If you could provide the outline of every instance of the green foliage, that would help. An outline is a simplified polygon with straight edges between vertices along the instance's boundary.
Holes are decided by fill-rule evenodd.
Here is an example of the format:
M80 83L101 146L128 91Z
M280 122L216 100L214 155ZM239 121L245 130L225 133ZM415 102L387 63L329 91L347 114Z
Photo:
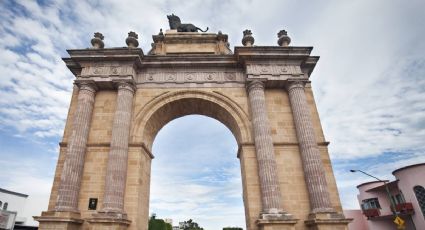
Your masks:
M191 219L187 220L189 221L184 221L184 230L203 230L203 228L201 227L195 222Z
M161 219L156 219L156 215L154 214L153 213L149 220L148 230L172 230L172 228L171 224L167 223L163 222L165 221Z
M243 228L239 227L224 227L223 230L243 230Z

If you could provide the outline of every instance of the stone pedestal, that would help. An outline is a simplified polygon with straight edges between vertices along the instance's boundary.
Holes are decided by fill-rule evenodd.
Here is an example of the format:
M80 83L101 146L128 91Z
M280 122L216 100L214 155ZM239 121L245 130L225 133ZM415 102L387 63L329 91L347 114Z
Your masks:
M115 213L111 213L99 212L98 214L93 214L93 218L86 220L89 222L90 226L90 230L126 230L131 223L131 221L127 219L127 215L120 215Z
M295 230L295 226L298 220L297 219L279 220L267 220L261 219L256 222L259 228L259 230Z
M348 230L348 224L354 219L349 219L345 218L343 214L341 214L334 212L330 212L332 213L320 213L310 214L309 216L309 220L305 221L305 223L309 228L311 230Z
M226 34L218 33L219 34L209 33L187 32L182 33L175 30L167 30L165 34L159 34L152 37L154 42L152 48L149 52L149 54L158 55L162 55L182 53L191 54L231 54L232 52L229 48L228 38Z
M84 221L81 217L79 212L70 212L66 211L62 212L56 211L45 211L44 213L43 211L41 216L34 216L35 220L40 222L39 229L43 229L66 230L80 230L81 226Z

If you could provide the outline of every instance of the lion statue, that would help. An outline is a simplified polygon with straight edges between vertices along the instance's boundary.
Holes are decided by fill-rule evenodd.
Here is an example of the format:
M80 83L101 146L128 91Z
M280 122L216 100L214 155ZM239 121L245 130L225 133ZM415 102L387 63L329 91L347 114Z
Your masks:
M204 31L201 29L192 24L182 24L180 18L177 16L173 14L171 15L167 15L167 17L169 21L170 29L177 29L177 32L198 32L198 30L202 32L206 32L208 31L208 26L205 31Z

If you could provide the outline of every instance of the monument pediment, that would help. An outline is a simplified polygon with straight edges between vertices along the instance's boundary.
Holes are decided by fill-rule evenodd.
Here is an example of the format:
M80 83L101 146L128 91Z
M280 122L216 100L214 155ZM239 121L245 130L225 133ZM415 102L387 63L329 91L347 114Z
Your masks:
M152 48L148 54L152 55L185 54L213 54L220 55L233 54L229 47L228 38L227 34L217 33L180 32L173 30L167 30L165 34L161 32L157 35L153 35L153 39Z

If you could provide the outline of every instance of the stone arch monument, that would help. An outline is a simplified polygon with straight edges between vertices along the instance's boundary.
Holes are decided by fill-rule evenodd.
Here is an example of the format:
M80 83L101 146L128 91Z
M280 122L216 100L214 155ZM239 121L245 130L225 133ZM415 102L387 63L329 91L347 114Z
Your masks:
M92 40L93 48L68 50L70 57L63 59L76 79L54 179L48 210L34 218L40 222L40 229L147 229L148 223L151 162L154 157L151 151L152 143L158 131L168 122L176 118L191 114L201 114L217 119L228 127L236 138L239 148L237 156L240 160L246 223L247 230L296 229L347 229L348 221L343 215L325 140L311 89L309 78L319 58L311 55L312 47L301 47L289 46L290 40L285 31L278 33L278 46L253 46L254 40L251 31L245 30L242 41L243 45L230 51L226 34L216 33L178 32L174 29L153 36L152 48L146 56L138 46L137 33L130 32L124 48L104 48L103 35L97 32Z

